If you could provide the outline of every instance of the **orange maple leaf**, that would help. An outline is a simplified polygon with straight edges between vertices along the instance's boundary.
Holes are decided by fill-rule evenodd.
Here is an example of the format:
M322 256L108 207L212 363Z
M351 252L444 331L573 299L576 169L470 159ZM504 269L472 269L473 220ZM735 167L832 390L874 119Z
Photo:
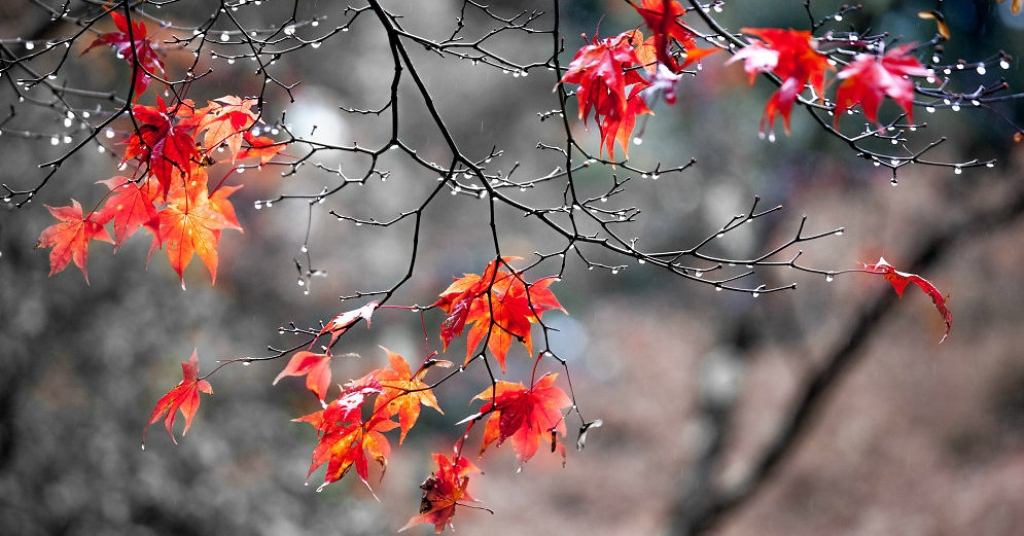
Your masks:
M364 424L362 417L362 407L368 395L381 393L380 384L371 381L352 384L323 410L293 420L297 422L307 422L317 429L319 441L313 452L312 462L307 475L307 480L321 465L328 464L323 483L317 488L318 492L331 483L339 480L354 466L361 480L369 487L369 459L375 460L385 470L390 451L390 444L382 433L398 427L398 423L375 415Z
M330 361L332 357L330 353L318 354L307 351L300 351L294 354L287 365L274 380L272 384L276 385L281 379L287 376L306 376L306 387L323 403L330 384L331 376Z
M213 395L212 387L207 380L198 378L199 367L197 353L195 349L188 362L182 362L183 380L175 387L159 399L143 431L142 444L144 450L146 434L149 426L157 422L166 413L164 421L165 426L174 443L177 443L173 433L173 427L178 411L184 416L185 424L182 432L183 436L187 433L193 418L200 405L200 392Z
M285 148L285 144L280 144L267 137L261 136L257 137L253 136L251 132L244 132L243 139L249 144L249 148L243 150L237 154L237 159L254 158L260 158L260 166L264 165Z
M385 418L398 414L401 428L400 445L404 440L405 436L418 419L422 406L430 407L443 414L432 390L422 379L429 368L425 366L420 368L414 376L406 361L402 356L382 347L389 359L389 367L376 370L374 375L382 387L383 393L375 399L374 412L380 413L380 417ZM430 364L451 366L451 362L435 361Z
M936 286L926 279L918 275L898 271L881 257L876 264L859 263L867 273L877 274L881 275L891 283L898 296L902 297L904 291L908 284L913 283L924 291L932 300L936 308L945 322L946 328L940 343L944 341L950 332L952 320L952 315L946 304L946 300Z
M553 309L564 310L548 287L558 278L553 276L543 278L528 285L520 273L498 268L498 259L489 264L482 275L467 274L450 285L435 304L450 315L442 325L441 334L445 350L452 339L461 335L466 324L474 324L467 336L467 354L465 364L472 360L476 349L482 341L487 340L487 347L498 361L504 373L505 367L505 358L513 340L519 340L526 347L528 354L532 356L531 324L539 321L543 312ZM506 256L499 261L505 265L516 258Z
M837 129L843 113L859 103L863 109L865 117L882 129L882 125L878 121L878 111L885 96L892 98L906 113L909 121L913 124L914 83L907 77L912 76L932 76L932 71L922 66L916 58L908 54L914 44L905 44L889 51L880 57L862 53L855 56L854 60L836 75L842 81L837 89L833 125Z
M72 205L64 207L46 207L52 215L61 221L44 229L40 235L35 249L52 247L49 258L51 268L49 276L61 272L72 260L81 271L88 285L87 265L89 241L93 239L114 243L101 220L97 221L97 214L92 212L83 216L81 204L72 198Z
M526 463L536 452L544 438L551 442L553 451L557 449L565 458L564 444L558 443L556 433L565 436L566 429L561 410L571 405L572 401L563 390L553 384L558 374L550 373L543 376L528 390L523 384L498 381L495 386L480 393L473 399L490 400L481 407L479 413L467 419L472 419L493 412L487 422L482 441L480 456L493 441L500 446L506 439L511 438L514 450L521 464Z
M166 206L159 212L158 219L159 230L152 243L150 254L158 247L167 245L167 255L171 265L178 274L184 289L184 271L194 255L198 255L210 272L212 280L215 284L218 261L217 249L222 229L242 230L226 197L238 188L220 188L211 198L206 190L206 171L196 165L191 179L185 186L173 189L168 195Z
M398 531L401 532L421 523L434 524L436 534L441 534L446 526L453 526L451 521L455 513L455 508L463 502L477 502L467 491L469 474L481 472L467 459L458 455L452 460L442 454L434 453L433 456L438 468L420 487L423 491L419 514L413 517Z

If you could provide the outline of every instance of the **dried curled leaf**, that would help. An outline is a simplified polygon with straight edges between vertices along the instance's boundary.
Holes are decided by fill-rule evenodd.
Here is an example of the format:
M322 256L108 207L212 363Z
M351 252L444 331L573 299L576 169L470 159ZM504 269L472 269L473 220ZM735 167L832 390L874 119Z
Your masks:
M952 320L952 315L946 304L946 299L933 283L917 275L898 271L884 259L880 257L879 262L872 264L860 263L867 272L876 274L883 275L892 285L897 294L901 297L908 284L913 283L930 296L936 308L942 316L946 326L945 331L940 343L944 341L950 332Z

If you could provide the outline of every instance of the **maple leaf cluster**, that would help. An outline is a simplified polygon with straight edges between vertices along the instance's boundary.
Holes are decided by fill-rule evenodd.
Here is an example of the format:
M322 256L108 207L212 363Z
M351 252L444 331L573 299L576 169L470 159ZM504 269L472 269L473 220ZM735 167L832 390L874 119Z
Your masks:
M747 46L739 50L727 63L742 61L752 83L758 73L772 73L780 79L781 85L767 102L761 124L761 133L772 132L776 115L782 115L786 132L790 133L790 116L792 107L806 87L810 86L819 102L824 99L827 71L835 70L827 56L819 51L818 41L810 32L769 28L742 28L743 32L756 38ZM878 119L878 112L886 95L894 100L912 123L915 86L910 77L931 77L933 73L912 56L913 44L906 44L883 53L879 51L858 53L851 62L835 75L839 81L834 108L833 128L838 129L841 116L856 105L860 105L866 118L881 130L882 126Z
M661 95L669 105L676 101L676 87L687 66L717 52L719 48L702 49L696 46L697 34L682 21L687 11L675 0L643 0L640 5L631 3L652 35L645 40L638 28L601 40L596 37L577 52L560 81L564 84L575 84L580 118L585 123L592 113L600 129L600 152L612 155L616 142L628 158L628 144L639 116L652 113L649 105ZM752 37L750 43L736 52L725 64L742 61L752 83L759 73L769 73L777 77L779 88L767 101L761 121L761 133L772 135L776 118L782 116L785 130L789 134L792 108L806 88L811 88L814 98L823 103L826 86L826 72L836 70L830 58L819 50L819 40L808 31L770 28L742 28L743 32ZM843 113L860 104L866 118L881 128L878 112L886 96L893 99L912 122L915 86L911 77L930 77L934 74L911 55L915 45L907 44L885 52L882 46L859 53L835 76L839 83L833 108L835 129Z
M600 149L613 157L615 142L622 148L624 155L628 157L628 146L638 116L652 113L647 102L648 96L663 95L669 104L675 103L675 87L685 68L719 49L699 49L695 43L696 34L681 21L686 11L676 0L643 0L641 5L630 4L641 16L652 35L646 40L638 29L629 31L601 40L595 35L591 43L581 48L570 63L560 82L579 85L576 92L580 119L585 121L592 112L598 124L601 138ZM673 52L674 46L684 58L681 63Z
M51 276L61 271L73 260L87 280L88 245L93 239L113 243L115 251L141 228L153 234L150 256L157 249L164 248L171 266L178 274L184 288L184 270L197 254L215 281L218 263L217 248L223 229L242 230L229 197L241 187L210 182L208 171L213 152L222 145L230 149L232 164L238 159L256 157L264 163L285 147L268 138L253 136L249 129L256 123L255 100L226 96L199 108L188 99L169 108L159 96L155 106L135 105L130 109L136 131L124 141L123 166L136 165L135 176L116 176L100 182L110 189L102 204L85 215L77 200L68 207L47 207L59 222L45 229L40 236L36 248L53 248L50 254ZM104 226L112 223L113 240Z
M171 266L178 274L184 289L184 270L197 254L215 281L218 263L217 246L224 229L242 230L229 197L242 186L223 186L223 179L212 184L207 170L214 162L214 152L224 146L230 151L232 165L242 159L257 158L263 166L286 146L267 137L253 135L251 131L259 119L256 99L225 96L198 108L192 100L183 99L170 107L157 95L155 107L135 103L148 87L153 75L163 75L164 67L143 22L131 22L117 11L108 11L118 31L100 34L81 54L106 44L133 67L134 75L130 92L135 97L128 111L134 131L123 143L125 147L120 169L134 166L133 176L116 176L100 182L110 188L103 202L87 214L75 199L69 207L46 207L59 222L42 231L36 248L50 248L50 276L62 271L72 260L87 280L88 246L94 240L113 243L115 252L138 230L144 228L153 235L150 257L156 249L164 248ZM112 222L113 239L105 228Z
M463 278L457 279L442 293L440 299L434 304L449 315L442 324L441 335L445 350L453 339L461 335L467 324L472 324L467 340L466 365L474 358L476 349L483 341L499 363L504 373L506 356L514 339L521 342L526 348L528 354L532 356L531 324L539 321L543 312L554 309L564 310L548 287L558 278L553 276L543 278L530 284L526 283L521 274L507 269L508 263L515 257L506 257L490 262L482 275L465 274Z
M354 467L359 479L369 487L369 467L375 462L385 472L392 447L385 433L398 429L400 445L419 418L423 406L443 413L425 376L432 368L451 368L453 363L428 356L414 372L402 356L384 348L389 363L341 386L339 395L328 403L331 375L332 349L342 335L362 319L369 325L379 305L372 301L362 307L339 314L317 331L307 350L296 352L273 383L290 376L306 377L306 388L324 405L323 409L294 420L308 423L317 430L318 440L306 479L324 465L327 468L319 489L339 480ZM487 418L480 449L480 457L491 444L501 445L508 438L521 465L534 456L544 442L565 456L565 448L557 439L567 434L562 411L573 404L569 396L554 384L558 374L546 374L531 385L496 380L491 387L473 398L485 401L479 412L464 419L460 424L468 423L465 435L456 443L454 458L434 453L437 470L422 484L423 495L420 511L402 530L421 523L433 524L438 533L451 523L457 506L474 500L467 491L469 474L479 471L462 454L463 445L474 423ZM463 368L472 360L482 342L503 367L513 339L521 342L532 356L531 327L546 310L563 309L548 287L556 278L548 277L529 283L507 264L515 258L505 257L490 262L482 274L464 274L443 291L435 305L447 314L440 332L445 351L454 338L461 336L467 324L472 326L467 337L467 358ZM321 354L310 351L319 339L326 343Z

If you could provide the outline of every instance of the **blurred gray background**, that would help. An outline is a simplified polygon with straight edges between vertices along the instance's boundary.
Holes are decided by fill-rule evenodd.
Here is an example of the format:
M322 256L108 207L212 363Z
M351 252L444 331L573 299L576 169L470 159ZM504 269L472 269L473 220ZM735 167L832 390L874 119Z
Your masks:
M156 400L180 379L180 364L197 348L203 372L218 359L265 355L265 347L293 344L278 326L312 326L358 304L337 296L389 286L405 272L410 227L381 230L335 221L326 210L379 219L413 207L434 181L398 158L384 162L395 179L332 198L312 212L308 243L313 266L328 273L305 287L295 284L310 211L302 200L256 211L254 202L284 194L313 194L338 178L309 166L284 179L273 166L231 181L246 186L232 197L245 233L224 232L216 286L196 260L187 272L184 293L160 250L145 268L148 239L135 237L114 256L105 244L91 248L88 286L74 267L48 280L47 251L32 249L40 231L53 221L42 205L96 204L117 160L90 147L61 170L35 201L20 210L0 209L0 533L17 535L190 534L391 534L416 513L432 450L447 450L461 429L452 425L477 409L462 402L487 385L482 371L472 371L436 389L445 416L427 410L402 447L395 440L386 478L373 482L377 501L352 474L318 494L303 484L316 436L309 426L289 420L317 409L297 378L270 387L284 361L219 371L189 433L175 448L158 423L141 451L141 430ZM894 188L887 170L874 167L816 129L802 109L793 111L793 133L770 145L756 137L761 111L771 89L763 80L750 89L740 66L723 66L721 55L711 57L698 77L684 79L676 106L658 105L631 157L636 165L683 164L693 155L699 165L673 178L636 182L630 200L645 211L635 231L650 247L693 244L748 207L754 195L787 208L722 245L737 256L789 239L804 214L811 233L845 226L844 235L806 244L802 261L822 269L848 269L882 255L899 268L923 257L929 279L950 295L954 332L939 346L943 326L927 296L913 288L866 327L782 460L752 494L710 528L718 535L1014 535L1024 523L1024 363L1021 352L1024 240L1021 195L1024 154L1003 114L1020 124L1021 106L918 115L931 125L919 144L948 135L936 159L998 158L994 169L903 168ZM552 346L569 361L577 400L586 417L605 421L562 469L559 458L542 452L518 474L510 446L489 453L469 490L495 513L461 509L454 522L462 534L665 534L678 529L700 498L744 482L811 377L850 341L852 328L893 290L881 277L850 275L833 280L785 271L761 273L765 284L798 283L799 290L754 298L693 285L637 265L614 275L571 263L554 291L570 314L545 315L560 332ZM390 57L378 28L365 19L346 35L283 59L274 75L300 81L291 104L281 90L271 90L268 118L286 110L293 133L330 143L375 145L389 134L376 118L345 115L337 107L377 108L391 76ZM423 53L423 71L453 132L472 155L503 147L500 167L521 160L523 176L544 174L558 163L534 145L558 142L556 126L537 117L555 106L552 75L537 69L522 78L466 64L453 66ZM429 211L416 275L395 302L430 304L453 276L480 271L492 254L485 204L454 197ZM945 58L985 59L1003 49L1015 57L1004 75L1015 89L1024 88L1020 55L1024 18L993 2L946 1L943 6L953 34ZM386 363L380 344L415 361L424 357L419 317L404 311L377 311L370 331L360 325L340 346L363 357L334 363L335 378L342 382ZM35 166L60 154L47 140L10 134L60 132L60 117L29 110L2 126L0 182L31 188L44 174ZM640 22L623 1L562 2L568 61L581 33L611 35ZM920 42L931 37L935 24L915 16L936 3L875 0L846 21ZM728 2L720 18L731 27L807 27L802 1ZM76 86L124 88L126 67L98 49L64 67ZM561 245L518 214L503 213L502 254L526 257ZM228 93L250 95L260 90L250 71L209 59L216 72L189 96L200 102ZM415 7L389 2L417 30L449 35L461 3L441 1ZM0 40L45 27L46 14L27 1L0 5ZM401 138L440 162L446 157L419 109L404 116ZM551 45L517 36L501 43L517 61L544 61ZM300 2L300 17L322 12L321 31L344 19L333 3ZM292 6L267 1L245 16L279 22ZM510 356L509 381L523 381L530 365L517 347ZM184 6L169 6L164 15L188 28L202 22ZM331 168L361 165L348 157L323 152L316 160ZM579 179L606 186L611 169L595 166ZM430 349L440 349L434 311L427 316ZM45 40L68 34L73 28L59 25L38 34ZM15 103L5 72L0 110ZM187 59L171 51L164 59L170 74ZM813 2L818 15L837 9L838 3ZM579 138L596 148L596 133L578 129ZM523 2L522 9L547 9L545 2ZM448 356L461 362L461 343Z

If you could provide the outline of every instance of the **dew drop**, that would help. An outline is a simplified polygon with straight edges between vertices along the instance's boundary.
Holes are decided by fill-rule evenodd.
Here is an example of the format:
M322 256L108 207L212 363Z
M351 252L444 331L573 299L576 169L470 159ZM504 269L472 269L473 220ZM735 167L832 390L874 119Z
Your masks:
M612 269L611 272L612 275L617 275L619 272L619 270L617 269Z
M221 42L225 42L229 40L230 38L230 36L226 33L222 33L220 36L220 40Z
M638 146L642 145L643 141L642 138L638 137L634 137L633 140L632 139L634 145Z
M834 15L834 20L838 22L842 21L843 19L843 18L842 14L836 13L838 14Z
M925 108L927 113L934 113L936 110L937 109L933 106L928 106Z
M600 198L600 202L605 203L608 201L608 197L607 196L603 196Z
M114 137L115 133L113 129L109 128L107 128L105 132L105 136L109 139Z
M770 143L774 143L776 140L776 136L774 132L770 132L768 135L768 140Z
M983 65L979 65L976 70L979 75L985 75L987 71L986 72L986 67Z
M752 292L751 295L754 298L758 298L760 295L760 293L756 291L754 292Z
M313 42L310 44L311 48L316 49L318 49L321 45L322 43L319 41L315 41L317 42Z
M832 282L834 279L834 275L832 274L827 274L825 278L826 282Z
M639 259L638 260L638 264L642 265L646 263L645 259L641 259L643 258Z
M715 288L716 292L721 292L723 289L724 288L720 286L716 286Z
M24 45L26 50L32 50L35 48L35 44L32 42L26 42Z
M1010 65L1010 64L1007 60L1003 59L1001 59L999 64L1001 69L1009 69Z
M962 169L960 166L956 166L954 169L954 174L958 175L962 174Z
M988 162L987 164L986 162L986 167L989 168L994 168L995 166L996 165L992 162Z
M892 177L890 181L890 183L892 187L896 187L898 185L898 181L896 177Z
M951 107L952 112L956 112L960 111L961 107L959 104L953 104Z
M844 233L844 231L840 229L840 230L835 231L834 235L837 236L842 236Z
M703 272L699 270L698 270L694 272L694 276L697 278L702 278L703 274Z
M242 362L243 366L250 366L251 364L252 363L248 361L244 361Z

